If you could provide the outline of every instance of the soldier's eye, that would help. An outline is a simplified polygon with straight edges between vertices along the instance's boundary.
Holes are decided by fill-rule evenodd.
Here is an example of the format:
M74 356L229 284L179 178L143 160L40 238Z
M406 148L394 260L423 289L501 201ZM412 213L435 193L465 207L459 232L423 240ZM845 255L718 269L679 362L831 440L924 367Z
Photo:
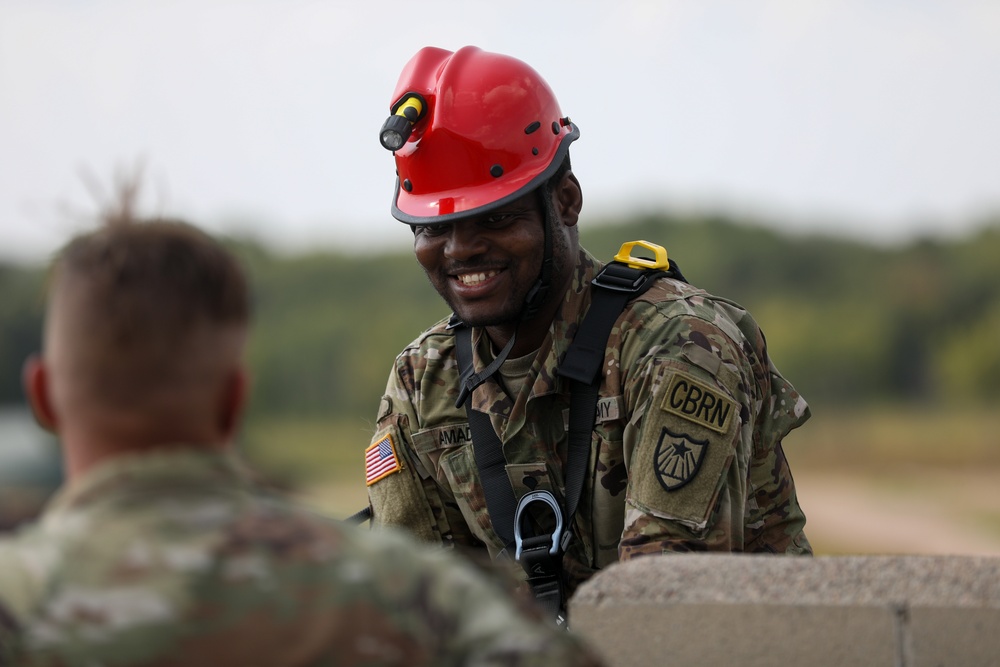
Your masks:
M449 224L431 224L429 225L423 225L417 228L419 236L420 235L431 237L435 237L443 235L450 229L451 225Z
M512 222L515 216L510 213L499 213L486 217L483 222L483 225L490 228L497 228L502 227Z

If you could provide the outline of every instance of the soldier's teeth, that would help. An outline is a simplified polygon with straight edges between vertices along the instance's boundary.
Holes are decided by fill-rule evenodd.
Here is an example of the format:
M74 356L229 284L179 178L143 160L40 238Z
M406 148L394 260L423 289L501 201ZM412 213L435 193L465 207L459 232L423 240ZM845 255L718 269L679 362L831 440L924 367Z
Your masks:
M498 273L495 271L489 271L491 272L468 274L459 274L457 277L460 282L465 285L474 285L486 280L488 278L492 277Z

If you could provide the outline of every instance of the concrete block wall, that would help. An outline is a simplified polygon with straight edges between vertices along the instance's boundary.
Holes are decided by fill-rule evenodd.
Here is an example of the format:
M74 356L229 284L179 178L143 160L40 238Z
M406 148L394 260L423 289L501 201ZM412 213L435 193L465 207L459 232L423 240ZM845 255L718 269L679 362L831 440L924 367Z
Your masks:
M603 656L611 667L640 665L773 667L777 665L923 667L956 666L1000 666L1000 558L951 556L829 556L809 558L719 554L677 555L636 559L607 568L582 586L570 602L570 626Z

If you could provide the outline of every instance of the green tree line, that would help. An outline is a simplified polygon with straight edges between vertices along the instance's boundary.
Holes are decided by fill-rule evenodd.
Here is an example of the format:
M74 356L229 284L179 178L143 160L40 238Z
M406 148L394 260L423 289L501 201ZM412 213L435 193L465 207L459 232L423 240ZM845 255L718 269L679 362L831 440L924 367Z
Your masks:
M708 216L677 217L664 214L635 218L623 223L582 226L582 244L602 259L610 259L625 240L644 239L664 245L693 284L749 307L765 330L775 364L813 404L853 405L871 403L983 404L1000 400L1000 221L960 240L921 240L890 248L835 237L792 235L738 220ZM409 252L356 256L330 251L292 256L278 254L252 240L231 240L252 278L256 323L248 354L254 381L251 415L265 416L373 417L395 354L424 328L449 313ZM40 348L44 267L0 265L0 404L21 402L20 367L26 355Z

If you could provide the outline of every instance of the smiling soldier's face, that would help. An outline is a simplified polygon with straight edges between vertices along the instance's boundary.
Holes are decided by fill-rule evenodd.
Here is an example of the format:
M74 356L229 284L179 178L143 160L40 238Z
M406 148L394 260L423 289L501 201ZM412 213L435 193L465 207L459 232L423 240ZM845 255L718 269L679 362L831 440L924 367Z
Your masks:
M517 322L526 298L539 273L544 251L544 230L545 218L537 193L532 192L509 204L482 215L445 223L414 226L414 248L416 257L434 287L457 315L469 326L497 326Z

